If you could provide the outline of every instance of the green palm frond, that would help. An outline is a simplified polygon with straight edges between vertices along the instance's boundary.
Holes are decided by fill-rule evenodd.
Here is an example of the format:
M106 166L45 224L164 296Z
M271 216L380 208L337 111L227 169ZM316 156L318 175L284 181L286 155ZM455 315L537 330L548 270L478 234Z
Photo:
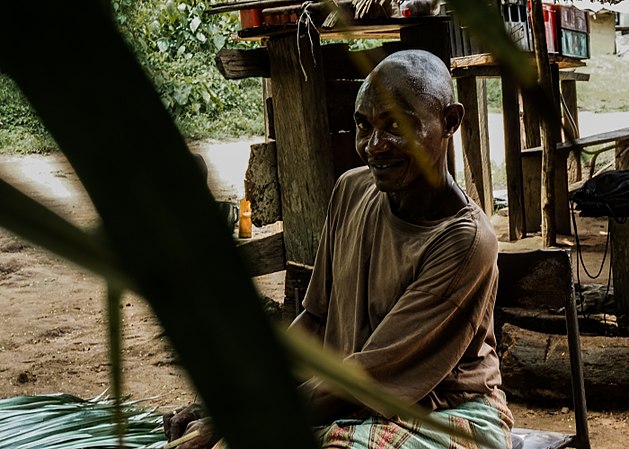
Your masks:
M44 447L48 449L112 448L118 447L119 439L116 418L116 401L102 396L87 400L66 394L54 394L52 395L22 396L0 400L0 448L38 449ZM120 414L125 424L123 443L125 448L159 448L165 444L165 438L161 429L162 416L152 408L142 407L137 400L120 403Z

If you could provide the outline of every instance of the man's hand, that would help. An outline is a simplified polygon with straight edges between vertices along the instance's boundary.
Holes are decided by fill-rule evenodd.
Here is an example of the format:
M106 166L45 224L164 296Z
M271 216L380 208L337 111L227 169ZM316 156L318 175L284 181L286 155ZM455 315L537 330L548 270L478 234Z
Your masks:
M211 418L207 417L202 419L191 422L187 427L184 435L188 434L194 431L198 431L199 435L193 439L178 446L177 449L212 449L216 443L220 440L215 431L212 423Z
M199 420L207 415L200 404L192 404L190 405L166 414L163 417L163 423L164 431L169 441L170 441L180 438L186 431L188 426L191 422Z

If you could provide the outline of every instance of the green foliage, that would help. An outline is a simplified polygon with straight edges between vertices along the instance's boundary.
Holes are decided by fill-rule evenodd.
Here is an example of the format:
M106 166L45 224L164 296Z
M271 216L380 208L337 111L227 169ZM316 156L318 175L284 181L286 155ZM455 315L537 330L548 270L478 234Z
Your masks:
M4 74L0 74L0 152L7 147L18 153L31 152L43 153L54 147L54 142L50 137L25 98L12 80Z
M101 397L85 400L66 394L51 394L53 395L22 396L0 400L0 448L19 447L24 449L45 447L51 449L110 448L115 447L118 442L115 419L115 401ZM122 413L126 426L124 441L124 448L145 448L150 447L161 448L165 443L165 438L160 428L162 417L152 409L140 406L137 401L121 404Z
M229 36L239 28L237 13L213 15L203 14L207 4L198 0L166 1L148 0L137 2L129 0L115 0L113 4L114 16L122 32L151 78L166 107L185 136L190 139L258 134L263 131L261 79L250 79L235 81L225 80L217 70L214 60L216 53L228 43ZM231 44L231 46L250 46L250 44Z
M502 95L501 80L498 78L487 78L486 81L487 101L488 107L489 112L502 112Z
M264 129L261 79L248 79L237 81L225 80L217 70L214 58L217 52L226 45L233 47L249 47L253 44L229 42L229 36L239 28L238 13L214 15L203 14L207 4L197 0L166 1L152 0L135 1L131 0L112 0L114 18L122 34L151 79L164 104L182 133L187 139L222 138L263 134ZM9 151L21 153L46 152L57 146L15 84L8 76L0 74L0 151Z

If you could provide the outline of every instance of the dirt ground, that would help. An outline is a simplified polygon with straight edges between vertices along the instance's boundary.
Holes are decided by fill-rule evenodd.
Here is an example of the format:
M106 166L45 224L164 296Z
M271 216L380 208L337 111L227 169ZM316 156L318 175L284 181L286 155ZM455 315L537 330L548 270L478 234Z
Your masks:
M107 338L103 315L104 285L100 280L57 257L48 254L0 228L0 398L20 395L59 392L69 393L88 398L103 392L108 387L108 369ZM123 300L124 332L125 390L133 399L148 398L147 404L159 406L165 410L194 400L195 394L184 374L175 363L175 358L150 309L141 298L128 295ZM0 156L0 176L81 227L88 228L97 224L97 217L85 193L78 184L76 176L62 156L56 154L49 156ZM629 430L629 407L624 410L590 410L589 419L592 447L600 449L624 448ZM574 431L574 419L567 403L544 407L512 401L510 405L516 418L516 426L563 431ZM217 182L210 185L219 200L234 200L242 195L241 187L228 182L216 166L229 148L200 145L194 148L208 160ZM606 223L599 220L582 220L579 227L587 253L586 263L593 266L601 261ZM280 273L256 279L260 292L281 301L283 293L283 275ZM506 217L495 216L494 222L503 250L515 245L506 241ZM540 236L535 236L518 243L517 249L540 247ZM563 246L573 246L572 238L562 237L560 241Z

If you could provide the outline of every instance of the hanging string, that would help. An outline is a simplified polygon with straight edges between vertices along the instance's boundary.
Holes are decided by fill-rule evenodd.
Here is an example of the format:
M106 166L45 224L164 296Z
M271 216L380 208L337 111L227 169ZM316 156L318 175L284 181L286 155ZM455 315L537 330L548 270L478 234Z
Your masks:
M312 19L310 12L308 8L313 2L305 2L302 11L298 20L297 31L297 43L298 57L301 69L304 76L304 80L308 83L308 76L303 64L302 59L300 41L301 33L301 29L302 21L306 27L306 31L309 39L312 58L314 67L318 65L315 57L314 48L314 44L311 32L311 30L315 25Z

